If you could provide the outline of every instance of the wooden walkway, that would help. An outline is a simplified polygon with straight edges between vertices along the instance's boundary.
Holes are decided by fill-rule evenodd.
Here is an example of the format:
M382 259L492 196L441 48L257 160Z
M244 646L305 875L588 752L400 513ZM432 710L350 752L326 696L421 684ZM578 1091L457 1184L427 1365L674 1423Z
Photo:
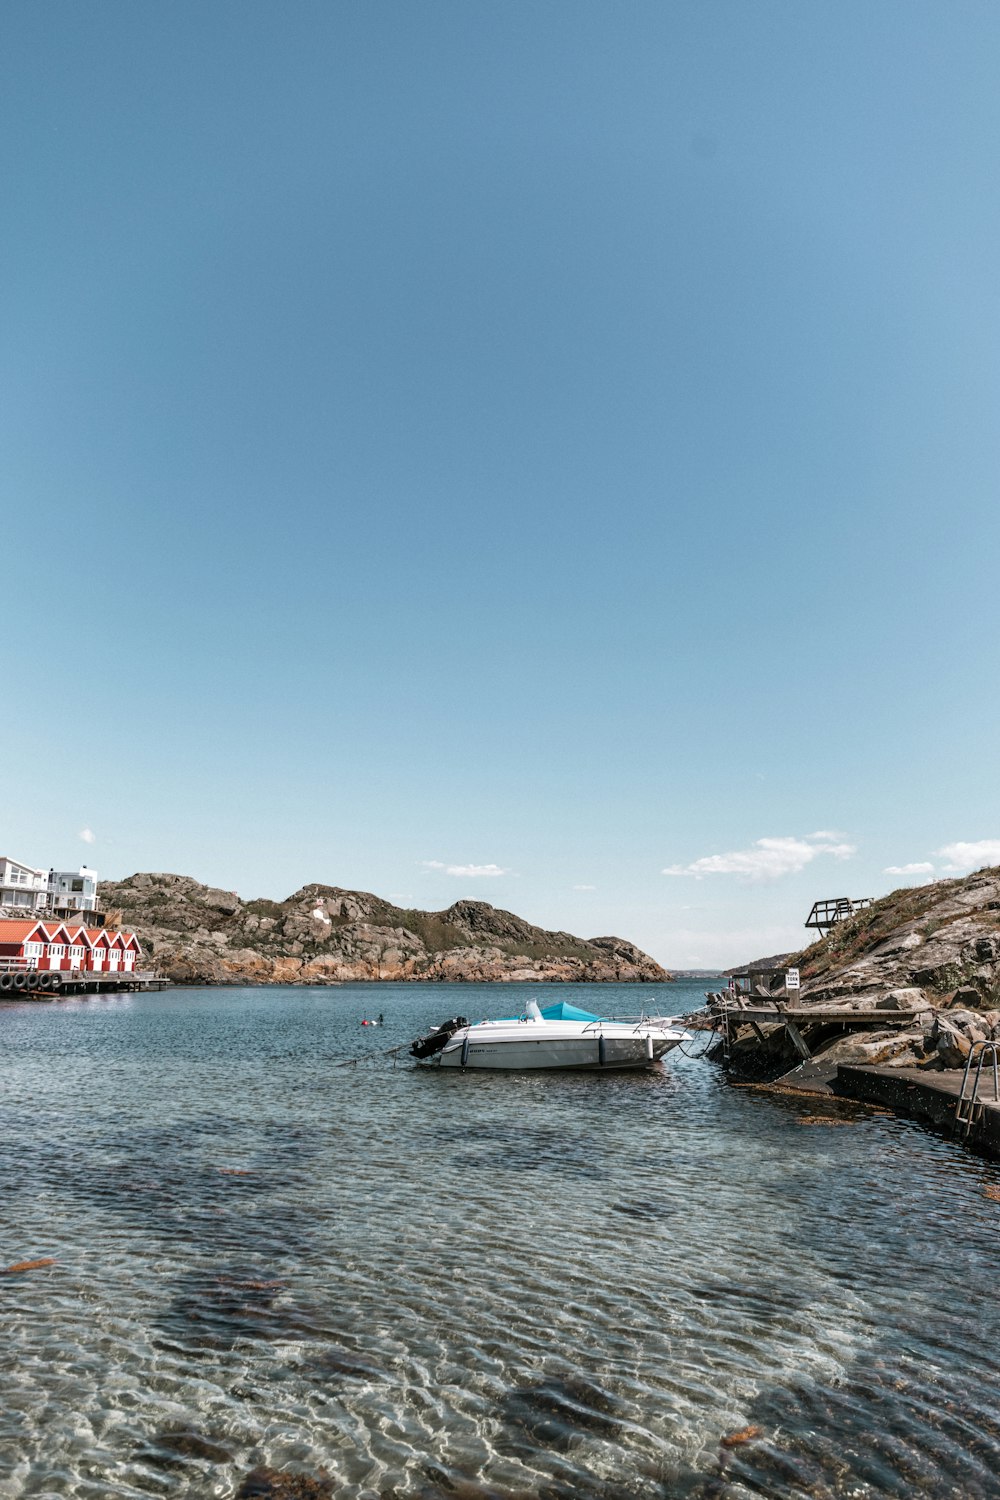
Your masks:
M814 1005L769 1000L724 992L707 994L710 1012L723 1020L731 1038L735 1027L748 1024L760 1040L764 1041L762 1026L783 1026L796 1051L806 1061L812 1061L812 1053L799 1027L807 1025L844 1025L856 1029L872 1026L892 1027L912 1025L916 1012L893 1009L858 1010L842 1004Z
M763 1002L751 1002L741 1006L735 1006L730 1009L730 1016L737 1021L754 1021L764 1024L784 1024L789 1020L799 1024L817 1022L837 1022L862 1025L870 1022L902 1024L912 1020L917 1012L894 1009L857 1010L846 1006L787 1006L769 1005Z
M0 1004L7 1002L28 1001L34 1002L53 1001L83 994L114 994L118 993L159 991L170 987L172 982L148 971L107 973L62 972L56 971L61 982L56 990L45 986L51 975L47 971L27 971L25 975L28 982L23 988L0 988Z

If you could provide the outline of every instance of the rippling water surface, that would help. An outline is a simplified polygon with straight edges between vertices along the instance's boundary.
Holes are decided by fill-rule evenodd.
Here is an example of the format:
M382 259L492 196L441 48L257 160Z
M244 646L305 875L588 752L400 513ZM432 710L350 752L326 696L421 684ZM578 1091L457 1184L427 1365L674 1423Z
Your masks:
M328 1475L337 1496L491 1497L994 1496L1000 1494L997 1265L1000 1171L913 1125L862 1109L727 1087L714 1066L672 1053L663 1071L637 1075L492 1075L395 1067L382 1051L457 1011L475 1017L516 1011L526 987L363 986L328 989L207 990L0 1008L0 1262L55 1256L54 1267L0 1278L0 1496L231 1496L256 1465ZM599 1010L682 1010L699 1002L700 985L571 988L570 999ZM368 1033L359 1022L382 1009L387 1025ZM760 1434L729 1447L721 1440L748 1427ZM333 1065L360 1052L371 1060L355 1068Z

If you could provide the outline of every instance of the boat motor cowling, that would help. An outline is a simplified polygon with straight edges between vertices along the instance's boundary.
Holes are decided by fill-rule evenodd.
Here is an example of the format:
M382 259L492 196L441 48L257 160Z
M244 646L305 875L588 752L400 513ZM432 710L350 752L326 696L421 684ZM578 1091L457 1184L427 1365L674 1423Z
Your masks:
M411 1044L410 1053L415 1058L422 1059L432 1056L443 1049L450 1038L458 1031L469 1024L466 1017L456 1016L439 1025L436 1029L420 1037Z

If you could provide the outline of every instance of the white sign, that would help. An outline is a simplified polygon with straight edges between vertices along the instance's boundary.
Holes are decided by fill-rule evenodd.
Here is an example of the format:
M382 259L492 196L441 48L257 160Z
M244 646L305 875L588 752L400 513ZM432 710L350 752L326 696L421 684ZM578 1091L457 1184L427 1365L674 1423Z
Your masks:
M800 990L800 976L798 968L790 968L786 973L785 987L787 991Z

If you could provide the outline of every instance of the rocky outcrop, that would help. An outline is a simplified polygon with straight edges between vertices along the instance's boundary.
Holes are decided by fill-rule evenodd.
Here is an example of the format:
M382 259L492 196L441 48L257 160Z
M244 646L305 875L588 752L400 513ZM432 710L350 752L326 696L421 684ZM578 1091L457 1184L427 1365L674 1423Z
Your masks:
M799 968L803 986L795 1005L813 1014L798 1026L814 1058L827 1062L874 1063L897 1067L962 1068L975 1041L1000 1040L1000 868L990 868L959 879L895 891L836 926L826 937L786 961ZM767 1028L764 1043L748 1029L740 1034L732 1053L739 1071L755 1076L771 1075L798 1061L783 1026ZM865 1011L898 1012L900 1021L877 1031L860 1024ZM824 1013L846 1009L859 1015L858 1030L843 1021L829 1022Z
M553 981L661 981L671 977L635 946L614 936L583 940L568 933L547 931L481 901L461 900L441 913L400 909L374 895L318 884L307 885L281 903L263 899L244 902L234 893L203 885L188 876L141 872L119 883L101 883L101 903L137 933L155 970L179 983L324 984L358 980Z
M729 977L749 971L756 972L781 969L793 961L793 955L789 953L782 953L752 960L752 961L724 971L725 976Z
M982 1009L1000 1003L1000 868L992 868L962 878L892 892L835 927L830 934L789 961L801 969L804 999L814 1003L866 994L887 996L894 991L918 992L927 1006L946 1007L957 1004Z

